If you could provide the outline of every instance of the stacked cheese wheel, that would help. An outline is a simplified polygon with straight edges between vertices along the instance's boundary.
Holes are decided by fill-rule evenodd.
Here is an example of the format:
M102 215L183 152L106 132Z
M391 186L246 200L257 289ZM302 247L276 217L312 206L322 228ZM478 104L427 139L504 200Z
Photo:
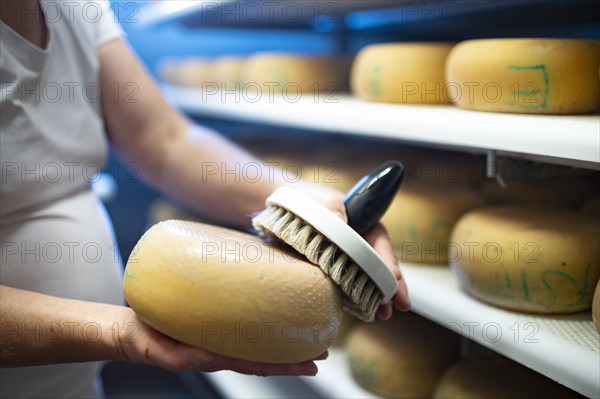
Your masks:
M450 97L459 107L483 111L548 114L573 114L595 112L600 108L599 68L600 64L600 40L552 39L481 39L462 42L455 46L448 57L446 72L446 80Z
M444 69L446 58L453 45L445 43L394 43L390 44L378 44L365 47L357 55L352 68L351 77L351 87L354 94L363 99L370 101L412 104L437 104L449 102L444 79Z
M341 302L339 290L321 270L290 252L266 245L257 237L217 227L189 222L169 221L157 224L148 230L140 240L127 263L124 280L125 295L129 304L139 317L159 331L182 342L230 357L270 363L294 363L312 359L323 353L336 337L341 318Z
M484 202L482 194L478 191L463 185L430 185L426 184L416 185L408 184L401 188L382 220L387 229L394 244L394 248L398 259L402 263L448 264L448 253L451 232L455 224L463 214L472 209L481 206Z
M162 78L169 83L186 86L201 87L206 90L241 90L268 96L275 95L283 95L295 101L303 94L313 94L318 100L323 96L333 96L345 90L347 83L348 68L347 63L344 59L331 57L302 55L287 53L266 52L254 54L246 58L235 56L222 56L211 59L198 57L177 61L168 61L164 63L161 69Z
M171 84L194 87L201 87L205 84L214 82L214 78L212 72L212 65L210 59L197 57L174 61L166 61L161 67L161 71L162 79Z
M254 136L246 135L238 140L238 143L267 163L269 168L279 168L278 175L282 176L286 181L291 182L301 179L308 182L324 184L343 192L348 191L361 177L386 159L379 157L381 146L373 146L371 151L379 156L366 156L362 158L357 157L364 149L364 143L355 142L351 139L342 141L336 138L319 137L314 140L303 137L280 134L268 135L258 134Z
M244 80L248 86L253 86L258 92L282 94L295 98L303 93L318 93L322 92L335 94L344 90L346 78L346 68L343 61L330 57L305 56L283 53L257 53L248 58L244 68Z
M162 64L160 72L163 80L170 84L208 89L213 91L226 88L230 90L240 86L241 80L241 75L239 72L243 64L243 59L238 57L220 57L215 59L195 57L176 61L168 61Z
M212 77L214 82L220 90L240 90L244 84L243 75L245 60L243 57L235 56L222 56L224 57L219 57L213 61L211 71L212 69Z
M360 98L370 101L412 104L430 104L453 103L462 108L484 111L543 114L574 114L596 112L600 109L600 41L577 39L485 39L464 41L454 46L443 43L404 43L376 44L365 47L357 54L352 68L351 85L353 93Z
M543 398L575 398L579 397L575 392L523 366L504 358L495 358L493 359L464 359L459 361L446 370L435 388L434 399L499 399L512 398L516 399Z
M596 328L600 333L600 283L599 281L596 287L593 299L592 310L592 315L593 321L595 324Z
M586 310L591 307L593 291L600 277L600 248L597 241L600 236L600 225L597 220L578 212L558 209L518 205L497 205L479 208L468 213L459 220L451 236L452 248L448 255L452 271L467 292L484 301L494 305L514 310L541 313L571 313Z
M415 314L413 313L395 314L392 320L361 325L352 330L349 335L346 344L352 376L363 388L380 396L394 398L422 398L431 397L437 381L444 370L459 358L459 337L448 330Z

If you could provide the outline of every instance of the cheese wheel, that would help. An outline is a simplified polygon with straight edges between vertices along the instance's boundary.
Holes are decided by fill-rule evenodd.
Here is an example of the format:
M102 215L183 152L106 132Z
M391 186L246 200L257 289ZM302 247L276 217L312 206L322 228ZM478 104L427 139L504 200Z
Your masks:
M575 209L579 209L584 201L597 190L587 179L569 178L571 179L551 179L538 181L528 180L517 182L507 182L506 187L502 187L494 180L489 180L484 183L483 190L487 202L492 203L514 203L550 207L555 207Z
M464 359L457 362L444 372L437 385L433 397L435 399L491 399L570 398L578 398L577 393L526 367L504 358L495 358L486 360Z
M229 56L224 57L220 57L214 60L212 64L212 74L214 81L220 89L229 90L239 90L243 88L243 77L245 60L243 57Z
M211 61L203 58L191 58L180 61L176 68L177 80L179 84L192 87L202 87L207 84L214 85L214 77L212 71Z
M392 398L424 398L431 397L437 381L445 369L459 358L459 337L448 330L413 313L405 314L395 314L390 321L379 321L374 324L363 324L353 329L349 335L346 345L351 373L356 382L365 389L380 396Z
M600 194L598 194L588 199L584 204L581 210L584 213L596 216L600 216Z
M168 221L154 225L141 238L127 263L124 280L125 296L132 309L146 322L159 331L177 340L216 353L240 359L273 363L291 363L309 360L324 352L335 339L341 318L341 300L339 290L317 267L282 249L264 245L258 237L222 228L192 222Z
M600 333L600 282L596 285L596 287L593 299L592 310L592 315L593 321L595 324L596 328Z
M593 112L600 108L600 94L598 70L600 63L600 40L554 39L481 39L462 42L455 46L448 57L446 69L446 78L450 99L462 108L484 111L544 114L573 114Z
M158 70L159 75L164 82L171 84L180 84L178 73L178 65L179 65L178 61L172 60L165 60L159 65Z
M406 185L401 188L392 203L382 220L388 231L394 245L394 249L399 262L405 263L448 264L447 252L451 233L455 224L464 213L483 204L483 197L478 191L457 185Z
M353 94L364 100L382 102L413 104L432 104L449 103L449 98L446 92L444 73L446 58L453 45L446 43L392 43L371 45L362 49L357 55L352 67L351 76L351 87Z
M600 247L597 242L600 235L600 224L579 212L548 208L508 205L486 206L472 211L463 216L454 229L451 240L453 245L448 255L452 272L464 288L472 295L490 304L519 311L542 313L571 313L589 309L592 301L593 290L600 276Z
M343 91L345 78L345 66L340 62L332 58L304 56L282 53L257 53L247 59L244 69L244 77L245 87L250 89L254 87L260 92L266 95L270 93L283 94L294 101L303 93L314 94L322 92L334 95Z
M341 348L345 347L347 339L352 330L358 326L365 323L361 320L357 318L349 313L344 313L342 319L338 332L337 336L335 340L332 344L333 347L337 347Z

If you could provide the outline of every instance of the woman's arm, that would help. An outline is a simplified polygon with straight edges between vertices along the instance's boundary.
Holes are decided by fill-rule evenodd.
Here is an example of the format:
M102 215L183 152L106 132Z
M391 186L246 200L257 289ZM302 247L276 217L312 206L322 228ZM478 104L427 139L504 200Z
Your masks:
M234 359L204 351L171 339L146 325L131 309L126 307L60 298L0 285L0 317L1 323L0 344L0 367L14 367L103 360L121 360L156 365L172 371L195 369L202 371L232 370L247 374L266 375L316 375L317 368L313 360L297 364L266 364Z

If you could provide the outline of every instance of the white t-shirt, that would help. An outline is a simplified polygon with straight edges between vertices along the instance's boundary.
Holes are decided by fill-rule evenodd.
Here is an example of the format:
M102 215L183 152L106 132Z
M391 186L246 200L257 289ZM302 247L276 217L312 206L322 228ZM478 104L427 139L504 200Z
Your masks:
M123 304L121 276L122 269L113 230L104 208L90 189L90 184L96 173L104 166L108 150L100 99L98 48L106 42L122 37L123 33L116 21L107 1L61 1L41 0L49 35L47 49L39 49L0 20L0 161L1 169L0 202L0 284L62 297L117 304ZM99 393L96 384L100 362L0 369L0 398L98 397ZM2 322L3 333L33 335L38 339L52 339L56 326L8 326ZM59 326L58 333L69 334L70 326ZM90 339L96 339L94 332L90 330Z

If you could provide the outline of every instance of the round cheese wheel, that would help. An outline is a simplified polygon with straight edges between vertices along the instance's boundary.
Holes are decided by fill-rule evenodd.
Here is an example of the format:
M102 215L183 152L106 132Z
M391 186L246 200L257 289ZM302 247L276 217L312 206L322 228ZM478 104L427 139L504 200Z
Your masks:
M345 347L347 339L351 331L359 325L364 324L364 322L347 312L343 314L343 315L336 339L335 340L332 345L334 347Z
M369 101L414 104L432 104L449 103L449 98L446 89L444 74L446 58L453 45L446 43L391 43L370 45L362 49L357 55L353 64L351 74L351 89L356 96Z
M600 92L598 70L600 63L600 40L554 39L480 39L462 42L455 46L448 56L446 71L446 80L450 99L462 108L484 111L547 114L572 114L594 112L600 108Z
M388 231L394 245L394 249L399 262L406 263L447 264L448 260L447 253L452 229L461 216L471 209L481 206L484 202L483 197L479 191L467 188L460 185L406 185L401 188L392 203L382 220Z
M598 194L588 199L584 204L581 210L584 213L596 216L600 216L600 194Z
M205 84L214 84L214 77L212 71L211 61L203 58L191 58L180 61L176 68L177 78L176 78L179 84L192 87L201 87Z
M165 60L159 65L158 70L159 75L162 80L170 84L179 84L181 83L179 79L178 70L178 65L179 65L178 61L172 60Z
M359 325L350 332L346 345L351 373L356 382L365 389L380 396L392 398L424 398L431 397L436 383L443 371L459 357L459 337L448 330L413 313L395 314L391 320Z
M593 290L600 276L600 247L597 242L600 235L600 223L578 212L549 208L519 206L515 205L497 205L476 209L463 216L456 225L451 238L452 246L449 252L449 260L452 272L467 291L479 299L494 305L514 310L541 313L571 313L589 309L592 301Z
M340 62L332 58L303 56L283 53L257 53L247 59L244 69L244 78L245 86L250 89L254 87L260 92L266 95L270 93L283 94L294 101L303 93L314 94L323 92L333 95L344 90L343 83L345 79L345 66Z
M569 178L571 179L552 179L536 181L532 180L506 183L506 187L502 187L494 180L488 180L483 185L483 190L487 202L492 203L515 203L540 206L579 209L584 201L597 190L594 185L585 179Z
M243 57L229 56L224 57L220 57L214 60L212 64L212 74L214 78L214 82L218 85L220 89L231 90L238 90L242 89L244 83L243 80L244 66L245 60Z
M258 237L222 228L192 222L166 221L153 226L141 238L127 263L124 280L125 296L132 309L147 323L162 333L182 342L230 357L248 360L273 363L291 363L309 360L324 352L335 339L341 318L341 300L339 290L317 267L282 249L264 245Z
M437 385L433 397L435 399L510 399L549 398L578 398L577 393L526 367L507 359L500 358L486 360L464 359L457 362L444 372Z
M596 327L599 332L600 332L600 282L597 283L593 299L592 310L592 317Z

